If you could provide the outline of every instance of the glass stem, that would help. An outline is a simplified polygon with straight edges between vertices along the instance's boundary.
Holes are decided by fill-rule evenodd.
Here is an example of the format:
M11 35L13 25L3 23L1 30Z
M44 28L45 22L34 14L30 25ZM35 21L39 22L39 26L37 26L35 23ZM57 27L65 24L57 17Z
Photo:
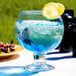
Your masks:
M46 61L45 62L45 57L46 53L45 52L43 53L34 53L34 65L36 66L40 66L40 67L44 65L45 65Z

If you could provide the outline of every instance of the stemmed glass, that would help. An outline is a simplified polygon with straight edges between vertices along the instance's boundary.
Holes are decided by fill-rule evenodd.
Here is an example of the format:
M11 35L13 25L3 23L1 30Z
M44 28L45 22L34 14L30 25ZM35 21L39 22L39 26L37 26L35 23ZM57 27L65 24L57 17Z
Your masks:
M35 61L31 64L25 67L24 66L25 70L26 70L34 72L48 71L54 69L54 67L53 66L46 63L45 56L47 53L47 52L52 50L56 48L60 43L62 39L64 31L64 27L63 22L61 17L60 17L57 19L49 20L45 18L42 14L42 11L38 10L36 11L22 11L19 16L16 22L15 29L15 31L16 37L19 43L23 48L28 49L28 50L33 52L34 60Z

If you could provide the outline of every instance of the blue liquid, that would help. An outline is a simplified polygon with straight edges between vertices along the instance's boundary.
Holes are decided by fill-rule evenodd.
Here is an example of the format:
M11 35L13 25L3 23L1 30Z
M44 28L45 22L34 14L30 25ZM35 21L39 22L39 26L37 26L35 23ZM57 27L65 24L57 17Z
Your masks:
M38 20L25 20L21 21L17 21L16 23L15 30L16 37L18 41L22 47L34 52L37 52L38 53L46 51L51 50L57 47L61 41L62 39L64 30L63 23L58 21L52 21Z

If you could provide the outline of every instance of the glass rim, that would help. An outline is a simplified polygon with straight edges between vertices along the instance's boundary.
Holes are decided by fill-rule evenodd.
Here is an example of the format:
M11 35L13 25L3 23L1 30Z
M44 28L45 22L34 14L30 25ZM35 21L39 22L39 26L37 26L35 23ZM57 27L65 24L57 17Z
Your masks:
M42 14L42 11L40 10L28 10L26 11L21 11L21 13L28 14Z

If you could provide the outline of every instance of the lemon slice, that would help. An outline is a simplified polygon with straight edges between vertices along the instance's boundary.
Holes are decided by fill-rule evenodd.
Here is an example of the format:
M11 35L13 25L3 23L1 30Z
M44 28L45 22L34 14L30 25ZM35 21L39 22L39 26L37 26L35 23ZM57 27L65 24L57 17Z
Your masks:
M65 8L61 3L57 3L51 2L52 3L48 3L43 7L42 12L43 16L47 18L48 19L55 19L60 17L63 13L65 9Z
M63 4L59 3L54 3L53 1L54 6L56 6L59 13L59 17L60 16L64 13L65 8Z
M57 4L59 8L58 12L59 10L59 15L62 15L64 12L65 8L63 4L59 3L57 3Z
M59 13L56 6L55 6L53 2L51 3L46 4L42 10L42 12L43 16L47 18L48 19L52 19L60 17L59 16L59 14L57 13Z

